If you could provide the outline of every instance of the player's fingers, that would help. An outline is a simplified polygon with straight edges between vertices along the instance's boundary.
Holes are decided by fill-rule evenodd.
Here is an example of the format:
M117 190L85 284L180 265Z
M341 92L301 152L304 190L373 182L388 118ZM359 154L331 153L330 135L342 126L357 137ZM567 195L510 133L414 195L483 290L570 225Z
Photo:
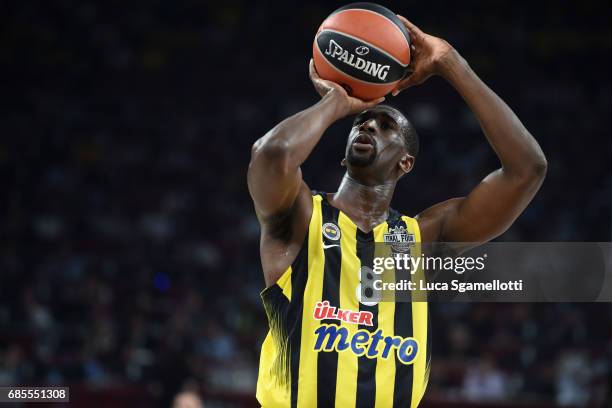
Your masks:
M418 78L414 75L410 75L410 76L400 82L396 88L392 91L392 96L396 96L402 91L408 88L417 84L418 84Z
M364 102L364 110L372 108L381 103L385 100L385 97L383 97L370 101L368 101Z
M312 58L310 59L309 68L309 75L311 79L315 80L319 80L320 78L318 75L314 66L314 62Z
M411 83L410 78L414 77L413 76L412 74L409 74L409 76L400 81L396 87L392 92L392 96L396 96L402 91L408 87Z
M423 33L419 28L404 17L398 14L397 15L398 17L410 31L416 34L421 34Z

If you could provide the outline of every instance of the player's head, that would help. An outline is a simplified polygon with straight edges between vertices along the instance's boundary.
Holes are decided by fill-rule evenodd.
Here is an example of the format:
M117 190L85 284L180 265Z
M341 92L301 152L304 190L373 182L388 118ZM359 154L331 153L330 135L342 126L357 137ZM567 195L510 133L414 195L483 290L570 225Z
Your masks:
M419 148L418 136L413 126L399 110L387 105L379 105L373 108L362 112L355 117L348 139L343 163L347 168L350 176L365 183L373 183L380 184L398 180L402 176L412 170Z
M204 404L201 398L196 392L192 391L182 391L176 395L173 401L172 408L204 408Z

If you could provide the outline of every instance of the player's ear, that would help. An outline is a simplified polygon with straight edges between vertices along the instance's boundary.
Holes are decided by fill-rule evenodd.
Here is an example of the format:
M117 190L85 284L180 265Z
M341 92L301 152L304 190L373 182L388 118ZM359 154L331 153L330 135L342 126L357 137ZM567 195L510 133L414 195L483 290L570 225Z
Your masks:
M414 165L415 159L414 157L407 153L405 153L400 159L398 164L400 168L404 175L405 174L409 173L412 169Z
M346 158L343 158L341 161L341 165L342 167L346 167Z

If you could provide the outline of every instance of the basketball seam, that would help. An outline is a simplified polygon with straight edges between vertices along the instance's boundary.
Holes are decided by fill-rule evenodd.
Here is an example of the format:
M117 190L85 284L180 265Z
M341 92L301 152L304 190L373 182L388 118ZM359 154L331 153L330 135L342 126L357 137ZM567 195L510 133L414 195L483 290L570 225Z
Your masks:
M400 79L396 80L396 81L385 83L379 83L369 82L355 77L341 70L328 61L326 57L325 57L318 44L316 40L315 43L318 51L323 59L327 62L330 67L342 74L347 76L356 81L369 85L381 86L392 85L402 80Z
M337 15L345 12L350 11L356 10L363 11L378 15L379 16L386 19L392 23L394 28L398 31L399 31L403 39L405 40L408 47L410 50L410 44L404 33L397 25L398 24L386 16L383 15L377 12L371 10L359 8L350 8L352 9L348 9L342 10L336 13L331 14L333 15Z
M318 33L316 37L318 38L321 33L327 32L331 32L345 36L357 41L364 43L373 48L374 48L394 61L403 68L409 67L409 64L405 64L401 63L398 59L387 52L387 51L383 50L377 46L372 44L367 41L349 34L339 31L331 29L324 29Z

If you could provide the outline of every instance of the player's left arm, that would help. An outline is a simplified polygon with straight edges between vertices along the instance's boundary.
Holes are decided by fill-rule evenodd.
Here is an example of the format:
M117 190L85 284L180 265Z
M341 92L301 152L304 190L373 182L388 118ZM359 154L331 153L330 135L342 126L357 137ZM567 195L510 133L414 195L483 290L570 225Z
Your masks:
M446 79L460 94L476 116L487 139L501 162L501 167L484 178L466 197L452 199L429 208L418 216L424 241L469 242L486 242L498 236L508 229L532 199L543 182L547 167L547 161L537 142L506 103L489 88L474 72L456 50L445 41L425 33L404 18L400 17L410 32L413 44L412 74L400 83L394 94L410 86L420 84L432 75L439 75Z

